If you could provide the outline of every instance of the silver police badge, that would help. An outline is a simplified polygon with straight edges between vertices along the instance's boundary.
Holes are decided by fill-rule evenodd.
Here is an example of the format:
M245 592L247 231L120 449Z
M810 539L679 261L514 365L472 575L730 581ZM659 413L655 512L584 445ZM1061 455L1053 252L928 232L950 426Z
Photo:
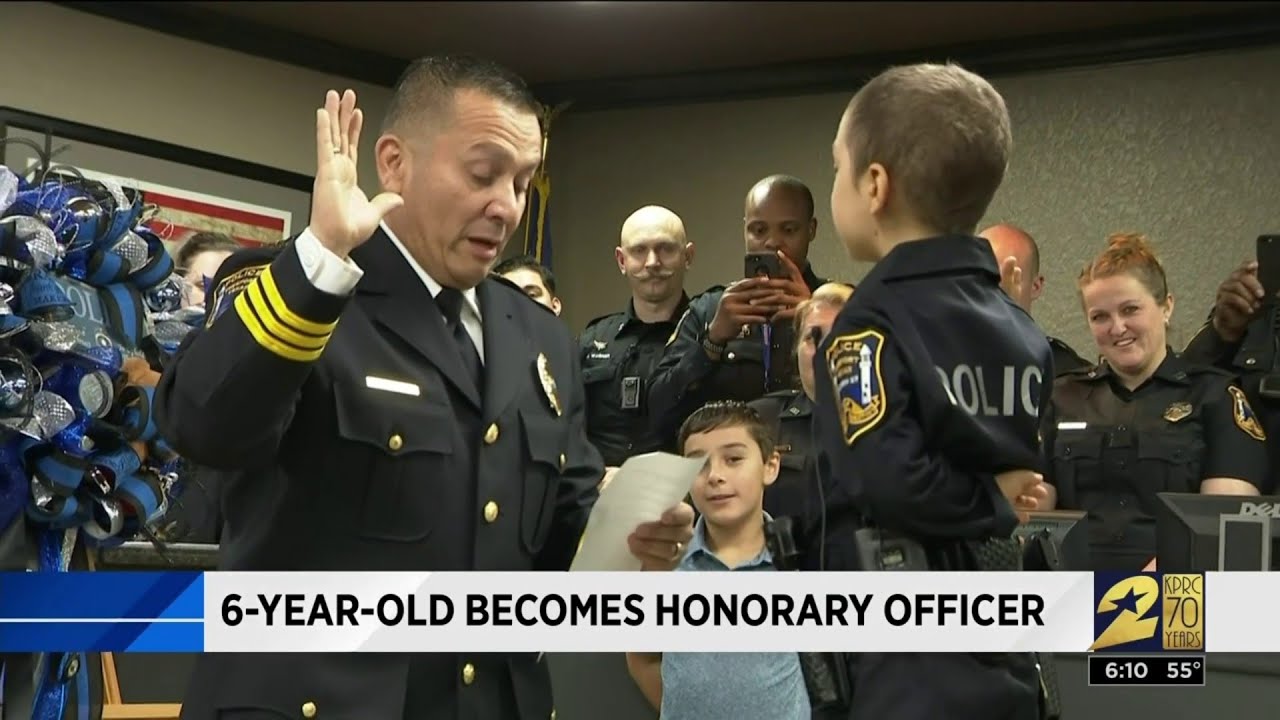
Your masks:
M539 353L536 363L538 373L542 388L550 406L557 416L562 416L562 410L555 380L550 371L548 360L544 354Z
M885 337L879 332L868 330L836 337L826 352L827 366L831 376L844 440L850 446L862 435L874 428L887 414L880 363Z

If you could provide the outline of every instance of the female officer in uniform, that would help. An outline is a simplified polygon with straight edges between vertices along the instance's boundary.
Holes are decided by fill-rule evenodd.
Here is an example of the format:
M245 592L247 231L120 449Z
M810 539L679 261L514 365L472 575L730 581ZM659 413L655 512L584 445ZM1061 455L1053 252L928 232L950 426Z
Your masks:
M836 316L854 291L853 286L836 282L822 284L811 296L797 307L795 319L796 357L802 389L783 390L767 394L750 404L773 430L782 459L778 480L765 491L764 509L773 517L792 516L803 528L808 520L809 509L818 510L818 502L812 417L814 394L813 359L817 346L829 330Z
M1070 372L1056 379L1044 432L1045 448L1051 451L1049 507L1088 512L1092 567L1096 570L1154 570L1156 549L1154 514L1158 492L1256 495L1268 471L1263 429L1231 374L1182 360L1167 346L1167 328L1173 305L1164 270L1141 234L1115 234L1108 239L1109 247L1082 271L1078 281L1084 312L1103 361L1097 366Z

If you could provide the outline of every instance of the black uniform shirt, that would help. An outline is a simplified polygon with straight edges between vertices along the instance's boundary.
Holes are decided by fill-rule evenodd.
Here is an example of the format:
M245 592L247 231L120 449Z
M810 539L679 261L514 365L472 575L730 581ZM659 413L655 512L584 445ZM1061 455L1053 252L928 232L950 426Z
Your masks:
M714 318L725 286L716 286L692 299L674 334L670 337L653 377L649 391L650 419L654 429L665 442L673 442L683 421L702 405L715 400L735 400L750 402L769 392L799 388L794 352L795 338L792 320L781 320L770 324L770 343L765 344L761 329L757 327L727 343L720 362L716 362L708 356L702 345L709 325ZM827 282L816 275L807 263L802 274L811 292Z
M840 313L815 357L815 430L819 448L819 470L826 496L828 569L837 570L855 558L849 545L848 523L862 518L877 526L928 540L1009 537L1017 520L994 475L1007 470L1040 468L1038 426L1041 383L1051 364L1049 343L1030 317L1000 290L998 269L988 242L968 236L945 236L900 244L875 266Z
M1270 468L1280 469L1280 395L1273 392L1263 394L1263 382L1269 375L1280 378L1280 355L1276 349L1276 336L1269 315L1263 312L1250 322L1242 339L1234 344L1222 340L1213 328L1211 322L1205 324L1187 346L1181 356L1190 362L1217 367L1236 375L1242 388L1268 434L1267 447ZM1272 494L1277 488L1277 473L1273 469L1260 487L1263 494ZM1268 382L1268 390L1274 383Z
M1058 508L1087 511L1094 569L1140 570L1156 555L1155 516L1158 492L1197 493L1204 478L1235 478L1261 486L1268 470L1263 430L1244 395L1229 373L1181 359L1171 351L1150 379L1130 392L1107 365L1068 373L1055 381L1051 408L1045 422L1045 446L1052 451L1052 467L1047 479L1058 489Z
M619 466L630 456L671 448L653 431L648 418L647 392L654 370L666 344L689 303L689 298L684 294L671 319L647 324L636 317L633 302L629 302L626 310L594 319L589 323L579 339L587 403L587 430L589 439L601 453L607 466Z

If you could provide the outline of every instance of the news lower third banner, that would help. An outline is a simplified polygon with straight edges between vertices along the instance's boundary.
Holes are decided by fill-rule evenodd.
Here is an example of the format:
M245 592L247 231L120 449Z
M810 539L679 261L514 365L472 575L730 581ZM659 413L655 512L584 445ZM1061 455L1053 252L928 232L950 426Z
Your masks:
M1037 572L1015 573L647 573L514 573L480 572L429 573L85 572L81 573L0 573L0 652L80 651L149 652L526 652L852 651L869 652L1275 652L1280 640L1257 628L1280 594L1280 573L1212 573L1198 574Z

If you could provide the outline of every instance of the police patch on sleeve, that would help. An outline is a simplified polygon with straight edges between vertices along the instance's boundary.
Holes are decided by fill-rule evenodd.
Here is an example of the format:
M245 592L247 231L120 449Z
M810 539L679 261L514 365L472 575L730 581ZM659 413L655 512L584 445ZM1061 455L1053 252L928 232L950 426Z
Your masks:
M214 321L224 312L231 307L237 295L241 292L268 267L269 263L247 266L229 274L221 280L213 290L206 304L208 311L206 321L206 328L211 327Z
M1240 388L1233 386L1227 387L1233 399L1233 419L1238 428L1255 439L1261 441L1266 441L1265 433L1243 392Z
M875 427L885 416L886 408L881 369L881 356L885 338L881 333L870 330L836 337L826 352L827 367L830 373L844 440L850 446L862 435Z

